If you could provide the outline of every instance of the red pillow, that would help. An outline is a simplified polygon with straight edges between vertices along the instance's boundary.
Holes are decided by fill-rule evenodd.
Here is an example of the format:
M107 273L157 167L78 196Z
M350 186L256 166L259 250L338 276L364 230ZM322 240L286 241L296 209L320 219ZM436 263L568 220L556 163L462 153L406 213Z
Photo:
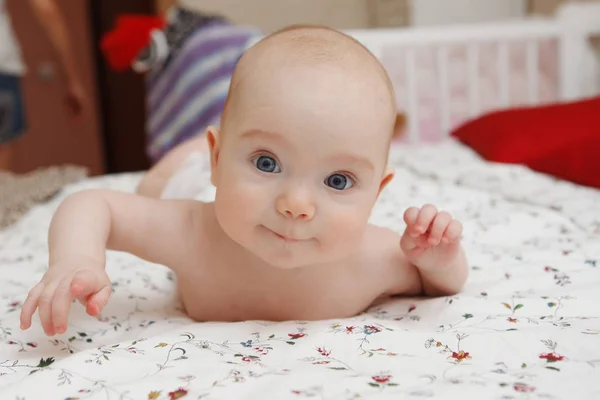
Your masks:
M536 171L548 174L580 184L600 188L600 96L589 99L575 102L506 110L488 114L466 123L454 130L451 134L489 161L506 163L523 164Z

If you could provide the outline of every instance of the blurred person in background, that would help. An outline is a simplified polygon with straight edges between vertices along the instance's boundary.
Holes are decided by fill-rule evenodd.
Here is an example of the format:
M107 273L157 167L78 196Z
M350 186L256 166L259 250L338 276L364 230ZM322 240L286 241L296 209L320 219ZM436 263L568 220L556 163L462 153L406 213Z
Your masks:
M23 62L19 42L13 31L5 0L0 0L0 170L11 170L15 140L19 138L25 133L26 125L26 113L22 90L22 78L26 72L26 68ZM76 64L74 51L64 19L57 0L29 0L34 15L46 32L58 54L67 80L65 105L76 118L84 112L87 104L87 99L80 71Z
M158 1L155 15L144 15L126 14L117 16L113 29L104 35L101 44L107 63L112 70L119 71L133 70L146 76L146 151L153 166L159 166L157 171L171 168L171 162L164 158L177 159L177 154L191 147L207 149L204 133L209 125L219 127L221 114L225 104L232 75L238 61L246 51L266 35L257 27L236 24L219 14L206 12L186 6L177 0ZM396 136L401 135L405 125L405 115L398 114Z
M229 88L230 81L237 62L245 51L265 35L257 27L237 25L221 15L205 12L185 6L177 0L159 1L155 15L144 15L126 14L117 16L113 29L104 35L101 46L109 66L116 71L133 70L146 76L146 151L153 165L180 144L204 134L207 126L212 125L218 126Z

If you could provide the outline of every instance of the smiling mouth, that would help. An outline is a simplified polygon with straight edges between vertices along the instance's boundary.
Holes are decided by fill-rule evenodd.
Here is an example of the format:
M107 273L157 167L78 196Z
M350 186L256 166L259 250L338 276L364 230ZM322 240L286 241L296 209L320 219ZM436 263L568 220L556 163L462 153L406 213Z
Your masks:
M278 233L270 229L265 227L266 229L278 238L287 242L291 243L302 242L306 240L304 239L298 239L285 236Z

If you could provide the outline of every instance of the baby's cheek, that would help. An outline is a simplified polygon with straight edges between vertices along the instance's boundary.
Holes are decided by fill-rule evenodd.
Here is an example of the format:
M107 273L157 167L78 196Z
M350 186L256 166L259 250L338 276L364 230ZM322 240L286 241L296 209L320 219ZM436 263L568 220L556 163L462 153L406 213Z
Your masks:
M349 246L358 244L363 236L366 226L366 216L358 209L354 207L338 207L332 209L330 212L330 217L327 224L328 228L328 234L329 240L335 243L343 243L345 248Z
M216 200L217 208L220 215L225 219L229 225L247 225L259 223L256 220L258 216L263 214L261 208L264 208L265 203L264 194L261 190L253 187L246 182L242 182L230 180L218 188ZM243 229L243 226L238 227Z

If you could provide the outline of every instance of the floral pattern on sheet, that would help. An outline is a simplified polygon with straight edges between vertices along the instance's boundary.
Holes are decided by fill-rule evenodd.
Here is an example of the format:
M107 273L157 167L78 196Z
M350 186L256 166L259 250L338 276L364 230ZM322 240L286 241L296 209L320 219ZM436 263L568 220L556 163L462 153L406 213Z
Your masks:
M226 398L321 399L395 398L472 399L600 399L600 321L598 307L600 300L600 192L557 181L516 166L486 164L457 143L449 142L420 148L395 147L390 158L398 173L385 191L372 215L372 221L402 231L401 212L410 205L431 202L453 213L465 224L464 241L471 268L468 284L459 295L439 298L395 298L377 305L355 318L314 322L194 323L181 312L169 270L122 253L108 253L107 270L113 281L114 294L101 316L91 319L77 304L72 311L68 333L47 339L37 323L27 332L19 331L19 310L28 290L46 270L46 232L52 212L66 193L99 186L131 192L139 177L135 174L96 178L71 186L60 197L30 211L24 219L0 235L0 397L8 399L219 399Z

